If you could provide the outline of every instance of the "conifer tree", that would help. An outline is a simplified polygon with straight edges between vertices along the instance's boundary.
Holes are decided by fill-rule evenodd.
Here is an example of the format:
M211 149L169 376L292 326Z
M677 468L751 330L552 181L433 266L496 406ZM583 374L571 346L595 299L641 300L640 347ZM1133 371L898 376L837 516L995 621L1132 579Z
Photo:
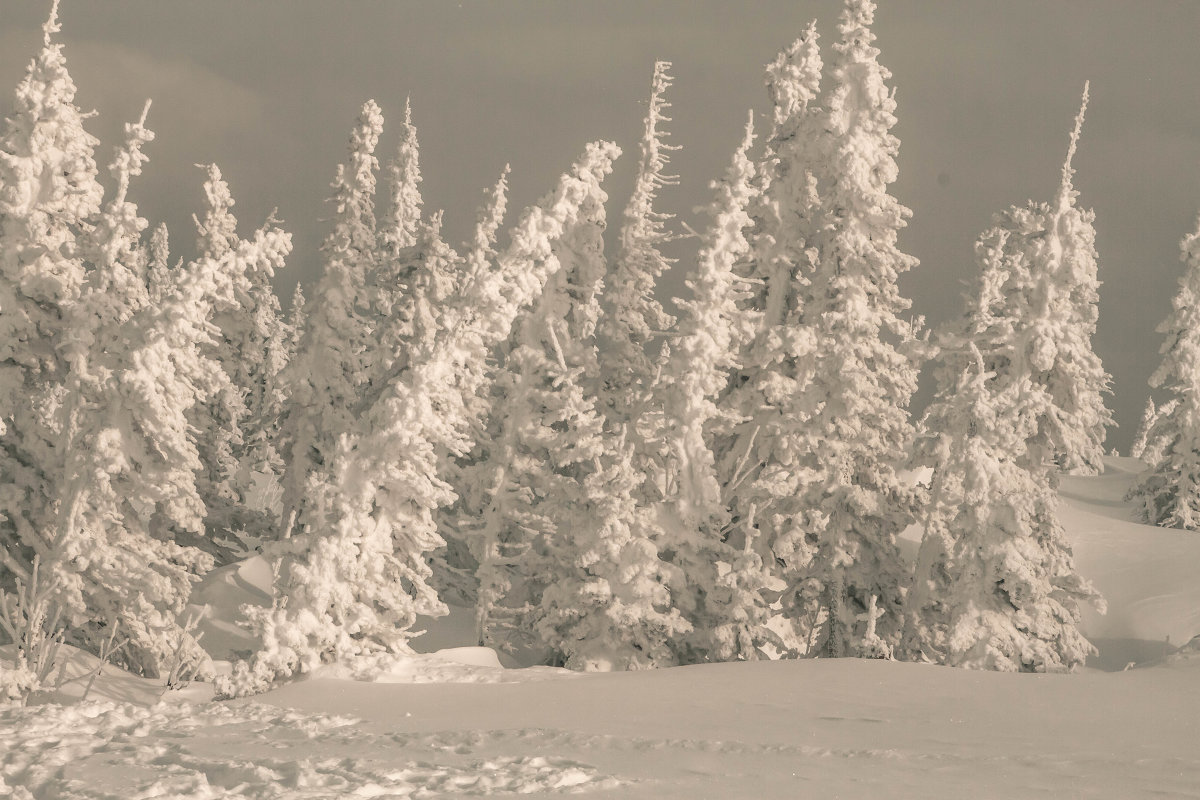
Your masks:
M661 541L687 585L675 587L676 603L694 627L694 634L679 658L686 661L752 659L757 657L756 638L761 641L768 611L761 590L768 580L761 564L741 563L746 555L724 541L731 518L722 497L710 441L711 427L729 413L715 404L738 362L738 353L752 335L754 315L738 308L747 291L734 269L751 251L745 233L753 223L746 211L755 197L755 168L748 155L753 141L753 118L751 114L742 141L723 180L712 183L716 196L709 210L711 220L696 264L687 283L693 295L690 301L679 301L681 312L677 333L654 393L664 401L661 428L667 435L669 458L665 494L671 522Z
M306 326L306 301L301 283L297 283L294 289L287 317L287 363L290 364L295 359L298 352L300 341ZM286 386L287 372L281 372L280 377L281 382Z
M969 365L964 362L965 342L973 342L998 384L1027 384L1027 392L1002 394L1020 406L1019 413L1031 419L1030 440L1022 451L1034 466L1048 461L1067 471L1092 474L1102 468L1104 429L1113 421L1102 399L1110 381L1091 345L1097 318L1097 289L1093 213L1077 208L1071 163L1076 150L1088 96L1085 85L1083 105L1075 121L1058 194L1054 204L1036 203L1011 207L998 216L976 245L976 259L981 271L974 294L967 298L967 311L959 321L940 332L941 347L947 356L936 370L939 393L949 392ZM931 418L926 421L927 434L917 446L918 458L942 423Z
M583 499L583 482L594 459L601 455L604 417L584 388L585 377L597 374L596 330L600 316L599 295L605 274L603 239L606 194L599 190L584 200L573 221L556 240L552 248L559 267L532 308L520 320L508 344L503 369L496 382L491 408L498 422L489 442L489 459L474 470L484 504L479 530L470 537L477 562L477 632L480 642L510 646L513 635L528 630L528 615L537 606L542 590L556 579L551 562L535 558L566 524L566 514Z
M158 303L169 292L172 278L169 263L169 232L165 223L160 223L153 233L148 250L147 281L147 287L151 303Z
M556 533L545 542L546 551L533 559L550 562L546 571L556 577L545 589L532 613L531 626L551 652L553 662L578 670L644 669L674 664L678 641L692 628L673 605L664 563L659 559L653 509L637 504L635 493L642 479L634 469L632 450L621 435L616 446L599 442L592 446L600 451L589 474L582 480L580 501L559 518ZM581 457L591 448L571 442L571 449ZM568 436L573 432L571 418L565 420ZM583 429L583 436L597 436L596 430ZM571 383L570 373L558 377L565 383Z
M250 664L242 661L219 687L226 695L258 691L280 678L308 671L320 663L362 655L404 652L417 614L443 614L445 609L430 586L426 556L441 544L433 521L433 510L454 500L451 491L436 475L438 447L461 453L469 447L470 426L465 421L465 387L453 381L464 363L473 361L506 336L519 310L533 301L558 264L550 245L572 222L584 202L594 199L619 150L610 144L593 145L571 174L563 177L556 192L521 217L497 269L464 283L451 304L455 317L445 336L422 340L422 351L413 355L412 366L367 413L360 426L340 438L329 472L332 479L319 486L312 503L313 523L273 550L279 562L275 604L251 617L265 644Z
M476 391L464 399L469 405L468 416L473 444L469 452L446 458L439 470L456 495L455 504L439 511L437 521L439 533L446 542L445 549L437 554L431 565L440 597L453 596L468 606L476 601L479 565L475 550L487 500L488 458L499 423L491 414L496 377L501 368L489 357L474 359L467 365L473 374L466 376L466 383L477 387ZM466 284L480 279L497 267L496 237L506 212L509 167L506 165L497 183L486 193L485 202L479 211L472 241L465 246L466 256L463 279Z
M963 374L954 390L939 395L929 413L939 421L933 447L934 465L929 501L924 514L925 533L918 559L903 647L910 656L952 666L1008 671L1041 672L1070 671L1080 667L1094 649L1078 630L1080 603L1090 602L1103 611L1105 605L1090 585L1075 572L1071 550L1057 516L1058 497L1046 466L1030 464L1022 455L1033 426L1033 418L1019 414L1019 406L1006 394L1017 394L1029 387L996 381L995 373L986 372L983 357L971 343L954 355L973 359L976 365Z
M1034 384L1040 388L1041 408L1030 409L1039 422L1031 444L1031 458L1041 453L1054 460L1063 471L1094 475L1102 470L1103 444L1107 428L1113 424L1111 413L1104 405L1103 394L1109 391L1110 379L1091 346L1098 315L1098 288L1093 211L1077 208L1072 166L1088 101L1088 88L1085 83L1081 107L1073 129L1058 194L1050 207L1036 207L1030 217L1019 217L1022 227L1020 241L1027 253L1033 318L1028 321L1024 356L1034 375Z
M1161 348L1162 360L1150 379L1151 387L1169 393L1169 400L1160 408L1147 437L1149 444L1144 455L1150 468L1130 490L1129 499L1136 501L1142 518L1148 523L1195 531L1200 525L1200 427L1200 371L1196 367L1200 353L1200 226L1182 240L1181 249L1185 270L1172 303L1172 311L1156 329L1166 338Z
M63 462L56 445L61 423L49 410L60 406L69 363L64 349L69 331L69 309L79 296L86 277L85 255L77 239L88 231L100 209L104 193L93 154L97 140L85 130L61 44L53 39L60 29L55 1L43 30L43 44L16 89L11 116L5 119L0 140L0 319L0 473L6 477L0 492L0 587L10 588L16 578L29 585L33 556L47 551L53 539L54 509Z
M221 388L221 365L205 353L213 312L233 308L254 271L279 265L291 246L286 233L263 229L252 243L240 243L217 258L205 255L174 280L158 305L150 304L140 238L146 224L127 197L130 182L146 159L140 148L154 137L144 126L145 114L139 123L127 126L127 141L110 167L118 187L81 243L90 269L80 298L70 309L71 336L67 349L70 367L64 386L59 450L66 455L55 503L55 542L43 562L43 575L55 575L81 641L102 640L117 622L131 643L120 659L140 672L156 674L174 652L200 651L176 619L185 606L193 575L210 567L212 562L192 544L203 539L205 510L195 477L199 462L188 410Z
M815 22L766 69L766 85L773 104L773 126L757 171L758 190L748 211L755 224L748 237L752 249L745 272L750 291L739 303L743 317L755 327L753 337L740 348L738 369L721 404L741 418L718 435L714 444L723 496L732 514L729 543L744 551L747 540L757 548L758 557L772 575L797 569L812 559L811 545L804 537L809 510L799 495L807 474L799 462L806 451L805 429L809 410L801 402L814 337L803 315L817 255L816 238L823 212L816 192L819 172L824 168L829 147L823 110L818 102L823 65ZM792 617L811 612L794 595L786 599Z
M825 112L833 140L824 184L817 180L824 224L816 239L818 258L802 319L813 335L813 348L799 402L806 409L799 463L792 469L802 475L798 499L807 512L798 531L815 552L810 564L788 564L789 579L805 593L821 595L828 617L820 646L827 655L856 653L864 633L859 622L874 596L884 617L875 633L886 642L895 641L902 616L902 594L907 578L895 537L913 520L917 499L912 488L898 473L907 460L913 433L906 406L916 389L918 352L913 325L901 317L910 305L899 293L896 279L918 262L897 248L898 233L911 213L886 190L896 177L895 99L886 84L891 74L878 63L871 30L875 6L870 0L846 0L831 64L831 82Z
M383 116L373 100L364 104L351 136L348 163L339 166L332 188L333 226L323 245L324 268L307 310L306 324L297 353L284 378L291 391L290 407L283 435L286 467L283 501L285 538L295 532L297 525L304 525L309 498L320 494L313 484L326 480L339 435L353 428L373 355L375 327L367 291L367 279L376 261L376 223L374 209L377 163L374 153L383 127Z
M673 82L668 61L655 62L648 110L640 147L641 153L633 193L624 211L619 252L610 267L605 294L605 312L599 327L599 351L601 358L599 395L603 412L613 425L628 427L640 469L647 469L653 459L637 425L649 403L657 366L647 348L656 336L669 331L674 321L654 296L657 281L672 263L660 250L671 238L664 226L673 216L654 209L660 188L677 185L678 177L666 174L670 152L679 148L666 143L667 132L662 126L671 120L664 113L671 107L664 97ZM653 484L661 482L660 467L647 474L648 491L654 495Z

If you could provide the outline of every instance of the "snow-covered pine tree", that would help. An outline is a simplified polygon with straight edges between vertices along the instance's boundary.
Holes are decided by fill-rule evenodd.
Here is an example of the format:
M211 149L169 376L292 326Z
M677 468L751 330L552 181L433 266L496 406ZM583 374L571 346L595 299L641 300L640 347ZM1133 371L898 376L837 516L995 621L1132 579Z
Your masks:
M824 213L822 230L815 236L818 258L802 319L813 335L813 350L805 360L810 371L795 401L804 411L794 472L802 475L796 498L805 514L796 536L798 553L816 546L810 563L795 563L785 555L788 580L805 596L819 595L829 617L816 643L828 655L855 653L864 633L860 622L873 596L883 616L875 633L889 644L896 640L902 620L903 590L909 579L895 538L914 518L918 501L914 489L898 472L908 459L914 433L907 406L917 387L919 350L913 324L902 316L910 303L900 295L896 279L918 262L897 247L898 233L911 213L887 192L896 177L895 97L885 84L891 74L879 64L871 28L876 5L870 0L846 0L839 22L840 41L834 45L826 113L833 144L824 176L818 174L817 190Z
M1034 374L1034 384L1044 390L1037 395L1044 407L1031 409L1039 422L1030 446L1032 458L1040 453L1056 462L1062 471L1094 475L1102 470L1106 429L1114 424L1103 398L1111 382L1092 346L1098 315L1098 288L1093 211L1077 208L1072 166L1088 101L1088 87L1085 83L1080 111L1075 121L1058 194L1050 207L1038 206L1031 217L1024 219L1021 243L1026 249L1031 290L1030 307L1034 314L1027 327L1024 357ZM1041 224L1030 230L1028 224L1036 219Z
M272 258L247 270L248 287L237 289L237 306L216 309L213 321L218 329L213 354L229 381L219 392L220 408L237 413L232 429L237 435L230 438L231 470L219 484L222 500L208 507L209 516L206 523L210 537L227 530L252 540L266 537L278 527L280 509L276 500L283 473L283 459L276 448L286 396L280 376L288 361L289 335L278 299L271 284L274 274ZM209 165L205 189L210 205L204 222L199 224L202 235L199 251L203 254L228 252L242 244L236 233L236 221L230 210L234 201L216 165ZM225 419L214 413L210 422L220 425ZM214 434L204 431L201 440Z
M586 438L604 434L585 427L583 448L569 442L577 457L594 448L600 451L589 473L582 481L580 502L566 509L574 520L559 517L557 531L543 543L546 549L533 560L549 562L555 579L543 592L529 620L540 641L549 648L552 662L587 672L652 668L676 663L677 644L692 627L673 605L664 563L659 558L653 508L638 505L636 495L642 479L633 465L633 451L622 432L616 443L587 443ZM564 371L555 377L563 384L573 383L571 373ZM571 437L574 418L564 421L567 437ZM580 416L586 425L594 414Z
M476 603L479 563L474 551L487 504L487 479L491 474L488 459L500 421L491 415L495 380L500 369L498 362L489 355L465 365L473 374L465 376L466 383L478 387L473 395L464 398L469 405L468 416L472 430L473 445L468 453L447 458L440 468L440 473L455 493L456 501L450 506L439 510L437 517L438 532L446 543L444 550L438 552L431 564L435 584L441 597L454 597L468 606ZM506 214L509 166L506 165L498 181L486 194L485 202L479 211L472 241L465 244L466 260L463 276L464 282L476 281L497 267L496 236Z
M677 185L678 177L666 173L670 152L680 148L666 143L668 133L663 126L671 120L664 113L671 107L664 96L672 84L669 62L655 62L649 103L640 148L641 153L634 188L623 214L619 251L610 264L604 295L605 311L598 328L600 366L596 390L603 412L612 426L627 426L639 469L644 471L647 495L653 496L661 493L661 467L651 467L656 462L638 426L650 399L651 386L659 367L647 349L655 337L670 330L675 321L655 298L656 283L672 262L660 250L671 237L664 226L673 216L654 209L660 188Z
M758 194L751 198L749 213L755 224L748 237L752 249L745 270L750 296L739 301L739 311L757 325L752 339L741 348L739 367L719 404L741 418L740 423L718 434L714 447L722 493L732 515L729 543L739 549L751 541L771 575L798 569L812 560L812 548L804 537L808 510L798 495L808 473L800 462L806 452L805 428L810 410L800 402L813 346L812 332L803 317L810 279L817 260L816 237L823 213L817 193L817 171L825 167L829 145L818 96L823 68L815 22L766 69L766 86L774 107L772 131L757 171ZM790 610L798 600L788 598L789 610L795 617L807 609Z
M1200 361L1200 225L1181 242L1181 254L1185 267L1170 313L1156 329L1166 338L1161 348L1162 360L1150 379L1151 387L1167 393L1170 397L1158 410L1158 416L1147 436L1149 444L1142 455L1154 457L1147 461L1150 468L1130 490L1128 498L1137 502L1141 518L1150 523L1189 530L1200 529L1200 371L1196 366Z
M723 500L710 443L711 428L729 412L717 406L716 399L728 383L730 371L739 365L738 354L752 335L756 313L740 309L746 290L734 270L751 249L744 232L753 224L746 211L756 195L755 169L748 153L754 139L752 113L741 142L723 179L712 184L716 196L709 210L710 221L696 265L687 280L693 298L678 302L681 312L671 351L653 391L663 402L661 427L668 449L665 501L660 513L664 530L661 544L686 584L674 587L675 604L692 624L693 634L676 657L683 662L755 659L769 613L761 591L768 581L759 558L756 570L738 562L746 555L724 541L731 518Z
M286 362L290 364L295 358L299 350L300 341L306 326L306 319L307 315L305 295L301 284L297 283L294 289L287 317ZM282 372L280 378L286 387L287 372Z
M1019 393L1029 387L1009 382L997 383L979 351L969 342L953 356L974 361L953 390L939 394L929 414L940 422L931 449L934 464L929 501L923 514L925 530L911 592L903 649L910 657L953 666L1010 671L1053 672L1077 669L1094 650L1078 629L1080 603L1092 603L1103 612L1105 606L1093 588L1075 572L1071 550L1057 516L1058 497L1045 467L1028 463L1022 454L1032 431L1033 418L1021 416L1017 402L1003 395Z
M5 119L0 142L0 427L0 550L0 589L11 589L16 578L28 584L34 555L47 552L54 538L54 506L62 471L62 453L57 448L60 421L51 410L59 407L69 365L64 348L69 330L69 309L79 296L87 270L77 238L89 229L100 210L104 192L93 155L97 140L83 128L84 116L74 102L76 88L68 72L62 45L53 39L59 28L56 0L43 30L43 44L16 89L11 116Z
M172 278L169 263L169 232L165 223L160 223L152 235L148 250L148 260L146 280L150 303L158 303L169 291Z
M374 396L384 391L389 376L406 368L415 333L416 296L420 279L431 277L422 269L426 248L446 249L435 229L441 227L433 221L423 221L417 131L412 119L411 102L407 102L398 153L387 163L386 174L390 200L378 232L380 257L369 278L369 290L374 315L382 322L379 332L379 357L369 378Z
M524 213L495 269L464 282L452 304L455 318L444 336L423 340L424 351L413 357L411 366L368 413L361 426L342 435L329 472L333 479L320 485L311 507L325 516L274 548L279 564L275 605L252 616L252 623L262 635L263 648L250 663L241 662L219 688L225 695L260 691L276 680L311 670L320 663L375 653L404 652L417 614L437 615L445 610L428 582L427 554L441 545L433 520L433 510L454 500L451 491L436 475L436 448L465 453L471 429L465 418L464 386L454 381L463 364L476 359L507 336L518 311L535 300L558 264L551 245L573 221L584 203L601 193L599 185L619 151L613 144L594 144L552 195ZM459 402L446 392L449 385Z
M281 436L286 469L283 487L283 537L288 537L304 524L307 505L322 493L315 485L330 479L328 473L339 436L353 429L359 411L362 392L374 362L376 325L371 316L367 281L377 259L377 236L374 203L378 163L374 154L383 126L383 116L374 101L365 102L350 137L348 161L339 167L332 185L333 227L322 247L324 266L312 300L305 309L306 320L298 351L282 378L290 390L289 409Z
M606 194L601 190L587 197L552 247L559 266L530 310L521 317L505 348L504 365L496 379L492 400L493 423L488 442L489 456L472 473L484 506L479 528L469 536L477 563L476 631L480 642L509 647L529 632L528 615L538 604L543 589L555 581L557 564L544 558L549 542L560 534L575 506L584 501L583 480L602 451L603 414L583 387L586 379L597 374L596 338L605 268L603 245Z
M1156 406L1152 397L1148 397L1137 431L1134 442L1130 447L1129 455L1134 458L1141 459L1145 453L1150 440L1151 432L1159 415L1159 410Z

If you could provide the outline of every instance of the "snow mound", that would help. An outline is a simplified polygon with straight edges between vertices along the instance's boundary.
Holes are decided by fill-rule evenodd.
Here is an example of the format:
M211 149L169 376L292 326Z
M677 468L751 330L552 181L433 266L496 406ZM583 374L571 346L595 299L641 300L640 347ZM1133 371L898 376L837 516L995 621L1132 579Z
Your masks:
M175 704L208 701L214 694L212 684L192 683L181 689L168 689L164 680L139 677L110 664L101 665L99 659L89 653L65 644L60 647L56 669L51 675L51 680L58 688L34 693L30 699L30 705L77 703L87 691L88 701L103 701L148 706L164 703ZM15 661L15 645L0 645L0 671Z
M363 682L412 684L433 683L476 683L480 684L517 683L579 677L579 673L564 669L538 666L516 669L506 669L501 663L496 651L483 647L456 647L429 653L414 653L406 655L385 654L361 657L341 663L322 666L310 674L312 679L350 680Z

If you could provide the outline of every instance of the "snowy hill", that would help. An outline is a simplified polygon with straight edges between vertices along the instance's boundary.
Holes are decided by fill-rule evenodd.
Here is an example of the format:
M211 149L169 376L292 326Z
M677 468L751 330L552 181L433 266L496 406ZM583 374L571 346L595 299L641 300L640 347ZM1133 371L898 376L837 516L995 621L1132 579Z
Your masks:
M505 669L490 650L470 647L470 613L457 609L414 643L437 652L397 661L378 683L358 682L342 667L245 702L191 704L205 689L194 685L185 696L108 668L91 693L107 700L75 706L46 705L0 712L0 775L15 797L453 797L516 794L635 798L952 797L1080 797L1195 796L1200 779L1195 709L1200 706L1200 654L1193 649L1162 657L1200 633L1200 590L1193 573L1200 562L1200 535L1134 524L1122 496L1140 465L1131 459L1110 459L1102 476L1063 480L1063 514L1081 572L1107 596L1109 613L1086 618L1085 631L1103 650L1094 667L1074 675L1023 675L971 672L924 665L847 659L721 664L644 672L583 675L549 668ZM198 589L195 600L209 605L205 642L218 658L248 645L231 616L238 602L264 602L270 575L261 561L253 560L212 574Z

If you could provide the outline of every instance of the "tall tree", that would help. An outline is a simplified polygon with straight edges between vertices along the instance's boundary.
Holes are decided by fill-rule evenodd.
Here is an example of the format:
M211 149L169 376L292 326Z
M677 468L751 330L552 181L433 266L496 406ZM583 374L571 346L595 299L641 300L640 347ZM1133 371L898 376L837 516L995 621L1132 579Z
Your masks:
M1102 470L1106 429L1113 424L1111 412L1105 406L1103 395L1109 391L1110 379L1092 346L1098 315L1098 285L1093 211L1077 208L1072 166L1088 102L1088 87L1085 83L1080 111L1075 120L1058 194L1050 207L1040 207L1026 219L1020 240L1026 251L1031 281L1030 305L1034 313L1028 328L1025 351L1036 385L1041 388L1041 407L1033 409L1038 426L1031 442L1033 458L1039 453L1055 461L1063 471L1094 475Z
M0 587L10 588L15 578L29 584L33 557L47 552L54 537L54 498L58 496L63 454L55 447L61 430L59 420L50 410L60 406L69 363L65 349L70 328L69 309L77 301L86 278L87 265L79 237L88 233L101 209L104 194L93 155L97 140L83 128L84 116L74 102L76 89L67 67L62 45L53 38L59 30L56 1L43 28L43 44L16 89L11 116L5 118L0 146L0 294L0 472L4 477L0 500Z
M375 331L366 284L376 261L377 236L374 203L378 163L374 154L383 126L383 116L374 101L364 103L350 139L348 161L337 170L330 202L334 209L333 226L323 245L324 269L307 309L306 327L300 341L297 356L286 371L285 380L291 391L291 402L283 434L287 465L284 483L284 537L296 532L296 526L307 524L305 515L311 499L319 494L314 485L327 480L339 436L353 428L373 356Z
M660 428L665 434L669 456L665 489L663 546L686 584L675 588L675 603L690 621L695 632L678 658L685 661L753 659L759 654L754 642L764 640L768 609L761 591L769 579L759 558L757 570L735 567L744 555L725 541L731 518L722 496L711 446L713 424L728 423L729 412L715 403L739 363L738 354L753 334L754 313L740 309L748 290L734 270L751 252L745 233L753 223L746 211L756 196L755 168L748 154L754 138L752 114L724 179L712 184L716 197L709 209L710 220L698 259L687 282L693 298L679 302L681 313L677 332L654 393L664 401Z
M568 514L584 499L583 481L603 451L603 415L585 389L586 378L597 373L596 335L604 275L603 242L606 194L600 190L583 200L577 213L552 245L558 268L531 309L522 316L506 347L503 370L497 377L491 405L495 424L490 437L488 458L475 471L484 505L479 528L471 537L477 562L477 633L480 641L508 646L515 635L529 632L529 616L539 604L542 591L555 580L554 562L540 557L556 536L565 535Z
M445 610L428 582L427 555L441 545L432 512L454 500L451 490L436 476L437 448L464 453L470 444L464 399L467 387L454 382L464 363L482 357L507 334L519 310L533 301L557 266L551 245L587 201L595 197L619 150L614 145L598 144L562 179L556 192L522 215L498 268L465 282L452 302L455 318L446 335L424 340L408 371L395 382L352 432L340 438L330 473L333 479L320 487L312 505L325 516L273 551L279 564L275 605L252 616L252 623L263 635L263 648L250 663L241 662L220 688L227 695L262 690L274 680L309 671L319 663L362 655L405 651L417 614L437 615Z
M741 418L718 433L714 446L723 496L732 514L729 544L742 550L749 541L772 575L808 564L813 554L804 534L809 510L799 493L809 474L800 462L806 453L806 420L810 412L802 399L814 337L804 314L811 280L817 261L816 236L821 226L823 213L817 193L818 177L825 165L830 144L819 97L823 66L814 23L766 69L766 85L774 108L772 130L756 173L757 190L747 211L755 223L748 236L751 249L744 271L750 292L737 302L744 318L754 326L753 336L740 348L738 368L720 404ZM789 611L797 601L786 597Z
M797 471L802 477L798 498L806 512L798 532L813 556L809 563L788 561L788 578L803 594L820 596L827 619L817 644L826 655L854 654L864 635L860 622L875 596L885 618L875 632L889 644L898 635L906 575L895 537L913 520L917 502L913 487L898 474L907 459L914 432L906 408L917 386L918 368L913 325L903 317L910 303L899 294L897 278L918 262L897 247L898 233L912 213L887 192L896 177L899 142L892 133L896 102L886 83L891 74L879 64L872 29L875 6L870 0L847 0L838 25L840 40L834 45L826 117L833 143L824 175L817 173L823 225L815 240L818 257L802 319L813 337L813 350L805 360L808 370L797 400L805 411Z
M599 395L603 411L613 425L628 427L640 469L647 469L653 460L637 427L648 402L657 366L648 348L654 338L671 328L674 321L654 296L657 282L672 263L660 249L671 237L664 226L673 216L654 209L660 188L678 184L678 177L666 174L670 152L679 148L666 143L664 124L671 121L664 113L671 107L664 97L673 82L668 61L655 62L634 190L623 214L619 251L610 266L604 297L606 307L598 331L601 361ZM656 468L646 475L649 485L662 481Z

